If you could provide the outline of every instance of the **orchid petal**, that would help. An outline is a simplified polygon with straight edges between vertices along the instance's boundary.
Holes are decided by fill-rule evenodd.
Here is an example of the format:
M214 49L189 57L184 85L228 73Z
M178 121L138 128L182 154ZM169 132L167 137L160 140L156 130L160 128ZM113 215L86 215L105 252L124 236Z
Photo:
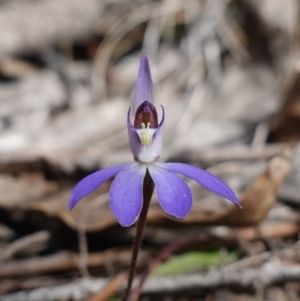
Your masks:
M159 166L166 169L166 170L174 172L179 173L194 180L200 184L207 189L233 202L238 207L243 208L240 204L238 199L235 194L227 184L226 184L220 179L214 175L200 168L190 165L182 163L160 163Z
M127 119L127 126L129 139L129 143L131 151L134 157L137 158L140 151L143 146L142 145L140 141L140 139L135 129L130 120L130 112L131 108L130 107L128 112Z
M131 166L133 165L131 164L124 164L126 165L121 165L109 167L98 171L91 174L86 177L79 182L75 187L72 192L68 207L70 211L82 198L83 198L94 191L95 190L105 182L109 179L113 177L120 172L125 170Z
M135 112L139 106L145 101L150 101L148 102L153 103L152 93L153 87L150 69L148 59L146 54L142 54L144 55L141 57L139 70L138 77L136 85L135 102Z
M153 166L150 166L148 169L152 179L154 181L159 203L165 212L169 215L176 218L183 219L187 215L190 210L192 206L192 195L190 189L186 183L178 176L176 174L165 169Z
M137 219L141 211L143 203L143 184L144 178L146 171L146 167L137 165L127 170L122 172L117 175L111 186L110 191L110 206L115 216L119 222L123 227L127 227L133 224Z

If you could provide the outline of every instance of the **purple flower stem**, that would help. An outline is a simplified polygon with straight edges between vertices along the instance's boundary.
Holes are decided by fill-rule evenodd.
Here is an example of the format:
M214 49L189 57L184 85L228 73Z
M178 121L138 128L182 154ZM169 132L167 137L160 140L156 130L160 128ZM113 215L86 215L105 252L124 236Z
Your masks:
M137 259L141 243L145 226L146 225L147 215L151 198L153 193L154 187L154 183L147 170L144 180L143 191L143 206L139 217L137 223L136 229L136 233L132 249L132 255L130 264L129 268L127 286L125 292L123 296L122 301L127 301L130 294L131 289L133 281L135 274Z

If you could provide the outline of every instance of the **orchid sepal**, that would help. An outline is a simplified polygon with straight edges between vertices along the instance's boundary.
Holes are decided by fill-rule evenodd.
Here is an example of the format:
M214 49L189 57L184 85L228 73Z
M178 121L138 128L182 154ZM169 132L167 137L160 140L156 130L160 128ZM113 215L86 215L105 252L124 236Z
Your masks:
M145 101L149 101L147 102L153 103L153 99L152 94L153 90L153 86L150 68L148 59L146 54L143 54L140 61L140 65L138 75L136 86L135 100L135 104L134 108L136 113L138 107Z

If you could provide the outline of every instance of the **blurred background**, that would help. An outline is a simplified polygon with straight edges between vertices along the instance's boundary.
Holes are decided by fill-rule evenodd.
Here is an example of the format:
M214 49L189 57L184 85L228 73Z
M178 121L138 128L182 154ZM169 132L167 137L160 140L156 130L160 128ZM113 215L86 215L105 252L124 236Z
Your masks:
M78 181L90 173L107 166L133 161L128 142L126 123L127 110L134 102L134 89L140 57L146 51L150 61L154 86L154 97L157 108L163 105L166 111L163 160L186 162L209 170L226 181L240 197L244 210L239 210L225 200L207 192L194 182L188 181L194 196L193 208L185 220L177 221L166 216L153 197L148 218L148 223L138 263L138 274L147 279L144 286L137 282L141 295L139 300L295 301L300 299L299 229L300 205L300 91L300 5L298 0L123 0L0 0L0 295L3 301L118 300L124 287L135 227L121 228L108 207L109 181L70 212L67 207L71 190Z

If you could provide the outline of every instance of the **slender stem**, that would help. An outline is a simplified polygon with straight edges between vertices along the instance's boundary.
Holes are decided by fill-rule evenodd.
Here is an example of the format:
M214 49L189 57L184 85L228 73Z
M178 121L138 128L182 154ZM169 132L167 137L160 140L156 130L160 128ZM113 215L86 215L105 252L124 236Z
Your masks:
M208 237L212 236L211 235L206 233L202 233L189 237L190 238L185 238L175 242L169 245L165 248L159 254L150 264L148 268L144 274L141 277L137 285L132 291L130 295L129 301L137 301L139 297L144 284L147 278L154 268L158 266L161 262L167 258L173 253L185 247L198 241L202 242L207 241Z
M137 224L136 233L132 249L132 255L129 269L127 286L125 292L123 296L122 301L127 301L130 293L135 273L137 261L138 254L141 243L142 238L144 229L145 228L147 215L150 202L153 193L154 187L154 183L150 176L147 170L147 172L144 180L143 193L143 205Z

